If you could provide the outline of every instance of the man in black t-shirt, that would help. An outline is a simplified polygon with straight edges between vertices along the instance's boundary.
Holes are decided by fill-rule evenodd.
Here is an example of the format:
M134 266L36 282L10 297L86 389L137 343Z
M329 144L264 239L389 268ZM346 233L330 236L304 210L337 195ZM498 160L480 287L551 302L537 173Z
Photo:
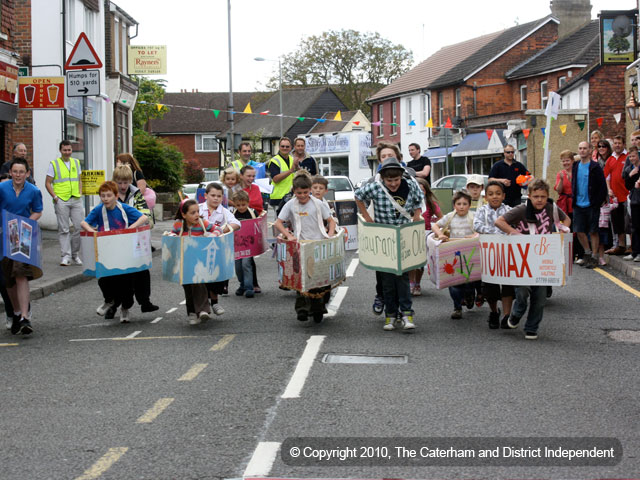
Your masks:
M522 188L516 182L516 178L521 175L530 175L526 167L521 163L515 160L515 147L509 144L504 147L504 159L497 162L493 165L489 173L489 177L488 181L497 181L501 183L505 186L505 199L504 203L511 207L515 207L521 204Z
M421 149L419 144L415 143L411 143L409 146L409 154L412 159L407 165L408 167L413 169L416 173L416 177L425 178L430 185L431 162L429 158L421 155Z

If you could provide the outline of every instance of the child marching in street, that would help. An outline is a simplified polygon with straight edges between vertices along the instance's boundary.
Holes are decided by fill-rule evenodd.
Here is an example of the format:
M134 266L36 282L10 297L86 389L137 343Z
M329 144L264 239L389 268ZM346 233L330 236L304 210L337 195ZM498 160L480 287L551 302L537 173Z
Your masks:
M119 230L130 228L136 228L147 223L148 217L129 205L118 202L118 188L116 183L112 181L105 181L99 188L98 192L101 202L89 214L81 224L82 228L88 232ZM133 274L125 274L105 277L98 283L105 299L112 299L114 309L120 308L120 323L130 323L129 310L134 304L134 293Z
M293 189L294 197L283 206L275 223L275 227L288 241L319 240L334 236L336 227L335 222L331 216L328 207L310 194L312 185L311 179L305 175L298 175L293 180ZM307 321L309 316L312 316L314 322L318 323L322 322L325 308L326 291L331 289L327 286L309 290L308 295L297 291L295 306L298 321ZM323 225L322 220L328 221L328 234ZM285 220L290 225L293 233L286 228L284 224Z
M240 228L240 223L229 210L222 205L223 195L223 186L215 182L207 185L205 193L206 201L199 205L199 216L213 224L213 226L220 229L220 233L225 233L236 230ZM224 281L207 284L208 291L210 296L213 313L220 315L224 314L224 310L218 303L218 296L228 292L228 280Z
M471 197L465 190L454 193L453 200L454 211L449 213L432 225L433 232L439 240L445 241L463 238L471 238L478 235L473 230L473 222L474 214L470 212ZM450 317L453 319L462 319L462 308L463 300L469 309L473 308L475 284L478 282L471 283L449 287L449 292L454 304L454 310Z
M570 227L571 221L568 216L551 201L549 203L549 186L547 182L541 179L537 179L528 184L529 198L526 204L516 206L495 220L495 226L510 235L529 234L547 234L552 233L558 228ZM546 300L547 286L543 285L536 286L517 286L515 300L507 323L509 328L515 329L526 312L529 300L530 302L527 320L524 327L526 340L537 340L538 336L537 332L543 317L543 313Z
M425 235L429 235L432 229L431 224L443 217L442 213L438 203L426 179L418 177L416 179L424 196L424 209L422 215L425 221ZM424 267L417 269L409 272L410 284L410 288L412 296L418 296L422 295L420 283L424 272Z
M482 234L504 234L504 232L495 226L496 219L509 211L510 207L503 203L505 199L505 192L503 183L492 181L487 186L485 192L485 198L487 202L479 208L474 215L473 227L476 232ZM504 328L508 328L507 321L510 313L514 295L514 287L510 285L504 285L482 282L483 293L490 307L490 312L488 322L490 329ZM500 311L497 306L497 302L501 298L504 316L500 322Z
M255 264L252 257L248 257L235 260L235 270L239 283L239 287L235 293L238 296L244 296L247 298L253 298L255 294L254 287L254 278L256 277ZM235 207L234 217L240 221L257 218L255 211L249 207L249 195L243 190L235 193L232 199Z
M240 170L240 177L242 189L248 194L249 202L248 207L254 210L256 215L260 216L264 209L262 194L259 187L255 183L256 169L250 165L245 165ZM254 293L258 294L262 292L257 279L257 270L254 258L250 257L253 273L253 281Z
M372 200L374 210L375 223L395 225L403 225L410 222L422 220L422 215L421 207L423 196L418 185L414 180L402 178L405 170L396 158L390 158L383 163L379 171L381 180L368 183L355 191L356 204L365 221L370 223L374 222L368 212L364 201ZM393 273L379 272L382 286L385 311L385 320L384 331L390 331L395 329L394 325L399 309L402 315L403 331L408 332L415 330L414 317L408 271L399 276Z

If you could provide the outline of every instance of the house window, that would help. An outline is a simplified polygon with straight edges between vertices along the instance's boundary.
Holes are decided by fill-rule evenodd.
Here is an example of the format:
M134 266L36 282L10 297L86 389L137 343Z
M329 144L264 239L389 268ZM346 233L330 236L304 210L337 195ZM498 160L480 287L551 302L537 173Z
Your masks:
M540 83L541 106L542 109L545 109L547 105L548 97L548 82L546 81Z
M392 102L392 108L391 121L392 125L391 126L391 135L396 135L397 133L397 122L397 102Z
M443 125L444 112L443 99L443 93L439 91L438 96L438 101L439 115L438 113L439 119L439 126Z
M426 124L428 123L428 108L427 95L423 95L421 98L422 121L422 128L426 128Z
M560 76L558 80L558 87L559 89L563 87L567 82L567 77L565 76Z
M75 23L75 0L65 0L65 18L66 40L69 45L73 45L75 42L77 36L75 32L76 32Z
M527 101L527 85L521 85L520 88L520 109L522 110L526 110L528 102Z
M412 106L412 98L408 98L406 103L407 107L407 123L409 124L413 121ZM411 131L413 127L409 125L407 130Z
M120 44L120 37L119 33L120 23L118 19L114 19L113 42L114 40L113 57L113 65L114 71L121 71Z
M383 104L378 105L378 122L379 120L380 124L378 127L378 137L382 137L383 135L383 108Z
M115 105L115 116L114 120L115 124L115 143L116 155L121 153L130 152L131 150L129 144L129 121L128 110L120 105Z
M456 89L455 94L456 105L455 110L455 114L457 117L461 117L461 89Z
M195 136L195 152L218 152L218 144L216 140L216 136L212 134L199 134Z
M579 104L578 108L584 108L583 102L584 100L584 88L580 88L579 91Z
M92 44L96 44L95 37L95 14L90 8L84 7L84 31L87 36Z

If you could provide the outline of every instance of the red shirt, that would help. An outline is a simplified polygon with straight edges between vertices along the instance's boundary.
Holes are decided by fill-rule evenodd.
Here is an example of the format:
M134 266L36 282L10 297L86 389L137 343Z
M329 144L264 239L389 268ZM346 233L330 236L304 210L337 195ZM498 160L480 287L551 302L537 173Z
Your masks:
M605 165L604 172L605 178L610 176L610 182L611 188L619 203L626 202L629 191L626 188L622 174L627 155L625 153L621 153L617 159L613 154L608 160Z
M263 201L260 189L257 185L251 184L248 188L242 189L249 194L249 207L255 210L256 214L260 215L263 209Z

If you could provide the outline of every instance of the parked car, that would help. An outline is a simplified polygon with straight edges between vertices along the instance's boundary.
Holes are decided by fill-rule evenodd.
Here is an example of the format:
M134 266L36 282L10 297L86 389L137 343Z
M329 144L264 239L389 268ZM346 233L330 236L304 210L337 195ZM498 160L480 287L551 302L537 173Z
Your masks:
M182 188L182 192L185 197L191 199L195 199L196 197L196 193L197 189L199 186L199 184L184 184Z
M469 174L459 174L455 175L450 175L442 177L434 181L431 185L432 188L451 188L455 191L465 188L469 177L472 176ZM482 175L484 182L485 189L488 182L488 175Z
M327 176L325 177L328 181L328 187L329 191L333 191L334 200L354 200L354 188L352 183L348 177L344 176Z

